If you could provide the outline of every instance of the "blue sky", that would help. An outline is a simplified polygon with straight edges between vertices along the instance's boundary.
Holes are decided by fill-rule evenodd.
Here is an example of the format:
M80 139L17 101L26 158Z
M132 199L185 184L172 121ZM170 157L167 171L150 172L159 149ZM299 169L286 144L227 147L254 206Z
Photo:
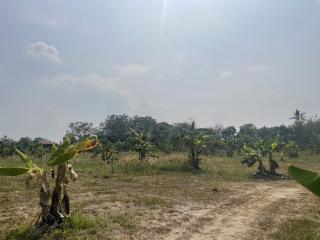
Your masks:
M319 114L320 104L319 90L320 28L320 1L286 0L153 0L77 1L30 1L2 0L0 4L0 124L0 136L5 134L16 139L23 136L35 137L40 136L57 140L65 133L68 124L73 121L88 121L98 125L108 114L126 113L130 115L151 115L160 121L181 122L194 118L200 126L212 126L218 124L239 126L250 121L258 126L288 124L290 115L295 108L303 109L310 116Z

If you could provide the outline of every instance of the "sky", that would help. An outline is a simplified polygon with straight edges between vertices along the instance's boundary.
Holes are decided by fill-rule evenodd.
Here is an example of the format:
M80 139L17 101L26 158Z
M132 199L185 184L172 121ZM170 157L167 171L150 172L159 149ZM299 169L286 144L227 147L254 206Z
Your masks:
M240 126L246 123L252 123L259 127L291 123L290 116L297 107L310 117L320 113L320 1L312 0L116 0L67 1L59 0L34 1L0 0L0 136L6 135L15 139L25 136L47 138L58 141L64 135L70 122L87 121L97 125L110 114L150 115L159 121L166 121L170 123L183 122L194 119L201 128L218 124Z

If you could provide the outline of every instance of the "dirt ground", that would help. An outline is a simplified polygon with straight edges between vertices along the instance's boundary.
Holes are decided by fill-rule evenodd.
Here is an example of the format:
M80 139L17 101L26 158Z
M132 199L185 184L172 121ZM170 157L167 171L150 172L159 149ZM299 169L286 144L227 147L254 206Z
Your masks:
M274 239L272 234L279 230L279 226L290 218L294 218L300 215L302 210L315 197L293 181L271 181L251 180L239 182L221 182L209 177L191 176L117 176L110 178L94 178L88 175L82 175L79 182L75 183L70 186L71 199L74 212L100 220L109 219L104 225L98 221L94 227L77 230L76 238L73 234L66 235L66 239L161 239L165 240L250 239ZM37 183L32 184L31 189L24 189L22 177L15 180L11 179L3 181L0 187L0 239L13 239L12 234L23 227L32 225L39 212L37 193ZM48 235L46 239L59 239Z

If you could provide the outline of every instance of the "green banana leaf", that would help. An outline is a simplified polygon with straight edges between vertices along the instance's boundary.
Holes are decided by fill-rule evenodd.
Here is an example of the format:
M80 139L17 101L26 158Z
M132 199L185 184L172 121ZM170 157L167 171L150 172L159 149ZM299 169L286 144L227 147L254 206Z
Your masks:
M95 137L95 139L91 137L92 138L87 138L69 146L66 150L67 151L84 151L89 150L93 148L97 145L98 141Z
M0 176L16 176L21 175L25 173L29 170L29 168L17 167L12 168L8 167L0 167Z
M49 167L50 166L54 166L62 164L74 158L78 155L78 151L67 151L69 152L65 152L55 157L53 160L48 162Z
M58 147L54 145L53 145L50 157L49 158L49 162L51 162L56 158L65 152L68 147L71 143L72 137L73 135L71 133L67 133L63 139L63 141L62 145Z
M25 162L30 168L32 165L32 161L26 154L22 153L19 149L15 149L15 151L19 156L23 162Z
M320 196L320 173L315 172L307 170L293 166L289 166L288 171L289 176L291 177L299 183L318 196Z

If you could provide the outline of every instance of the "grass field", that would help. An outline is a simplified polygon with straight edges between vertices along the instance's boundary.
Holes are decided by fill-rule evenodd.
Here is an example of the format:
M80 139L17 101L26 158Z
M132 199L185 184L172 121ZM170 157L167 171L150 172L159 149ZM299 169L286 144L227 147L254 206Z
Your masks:
M83 154L73 162L73 167L79 175L78 181L70 184L72 216L61 230L56 230L42 237L42 239L227 239L320 239L320 200L294 182L285 180L277 181L254 180L250 177L257 167L249 168L240 163L240 157L229 158L221 156L203 157L200 171L188 172L185 165L186 154L172 154L149 160L149 162L142 164L132 154L123 154L115 165L115 173L111 176L109 169L98 159L91 158L88 154ZM40 212L38 196L39 192L39 182L34 181L29 188L25 188L24 177L0 177L0 239L35 239L32 228ZM320 171L320 157L303 152L297 159L280 162L280 172L285 173L288 165L293 163L299 166ZM0 166L15 166L21 161L15 158L0 159Z

